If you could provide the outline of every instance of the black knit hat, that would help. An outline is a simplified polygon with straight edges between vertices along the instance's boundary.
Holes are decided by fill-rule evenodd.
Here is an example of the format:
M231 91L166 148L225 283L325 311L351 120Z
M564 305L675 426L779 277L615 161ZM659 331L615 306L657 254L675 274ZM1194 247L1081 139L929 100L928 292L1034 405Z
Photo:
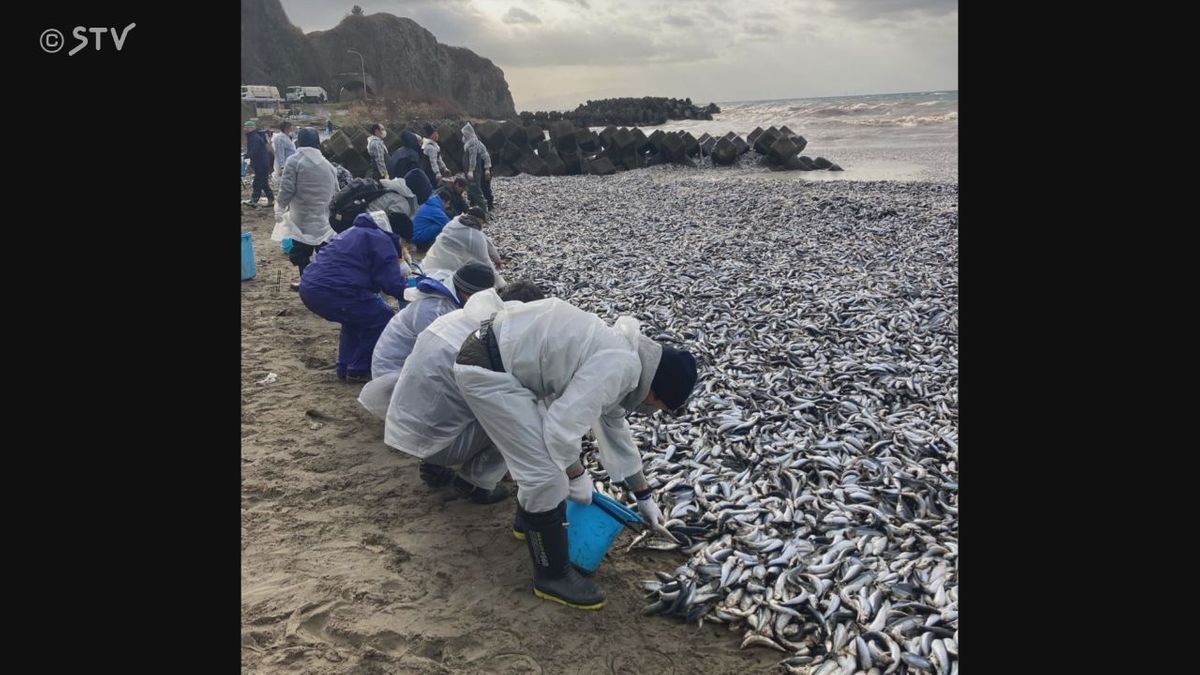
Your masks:
M310 127L304 127L299 130L297 134L297 139L295 145L298 147L303 147L320 148L319 132L315 129Z
M431 124L426 124L423 128L424 136L428 137L432 135L437 129Z
M657 398L664 403L669 411L675 411L685 404L695 385L697 378L697 371L695 358L689 352L680 350L664 345L660 361L651 384L651 389Z
M482 263L472 262L458 269L452 278L455 289L461 293L471 294L494 287L495 277L491 267Z
M412 241L413 231L413 224L410 218L406 214L398 212L388 212L387 217L393 234L397 235L406 241Z

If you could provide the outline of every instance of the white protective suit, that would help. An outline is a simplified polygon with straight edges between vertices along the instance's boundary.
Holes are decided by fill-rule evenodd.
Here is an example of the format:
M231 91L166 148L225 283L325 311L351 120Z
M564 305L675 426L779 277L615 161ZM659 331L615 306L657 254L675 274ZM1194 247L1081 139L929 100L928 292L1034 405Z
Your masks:
M334 237L335 233L329 223L329 204L337 188L336 172L318 148L300 147L284 166L280 189L276 202L279 223L272 235L274 242L288 238L314 246L322 244Z
M367 205L367 211L384 211L390 213L402 213L411 219L414 215L418 206L416 194L409 188L403 178L379 180L382 187L386 188L388 191Z
M464 148L464 173L471 173L476 171L478 162L482 159L484 169L491 169L492 165L490 155L484 143L478 139L477 134L470 123L466 123L461 130Z
M464 308L441 316L419 335L411 354L398 376L403 385L395 388L386 411L384 440L387 445L435 464L446 466L463 464L457 473L467 481L486 490L492 490L507 471L502 455L491 442L462 397L454 376L454 361L465 338L495 312L507 306L518 306L520 302L503 303L493 289L472 294Z
M410 303L390 320L377 342L372 355L372 380L364 385L358 400L368 412L381 420L385 419L394 388L404 364L410 356L418 335L433 321L448 312L456 310L456 306L443 296L422 292L410 287L405 294ZM430 277L440 282L453 293L452 275L441 271L435 271ZM424 303L417 302L426 299Z
M399 372L403 367L419 334L439 317L459 308L459 301L453 285L452 277L440 272L433 278L442 284L452 297L436 292L417 291L417 299L406 306L390 320L377 342L373 352L371 369L373 378L377 378L392 372Z
M495 372L478 366L455 364L455 376L465 400L502 455L519 488L518 501L527 512L543 512L554 508L568 496L568 480L564 470L579 459L582 436L590 429L597 439L600 461L614 482L640 474L643 462L624 416L645 400L661 356L661 346L640 334L637 320L622 316L610 327L598 317L555 298L507 307L495 315L493 325L505 372Z
M274 166L276 177L281 177L282 171L289 158L296 153L297 149L292 138L287 133L279 132L272 137L271 141L274 154Z
M496 280L495 289L503 289L507 284L494 265L499 258L498 252L488 237L479 229L462 223L463 214L449 221L438 236L422 261L422 268L428 270L447 270L453 273L470 262L477 262L491 267Z

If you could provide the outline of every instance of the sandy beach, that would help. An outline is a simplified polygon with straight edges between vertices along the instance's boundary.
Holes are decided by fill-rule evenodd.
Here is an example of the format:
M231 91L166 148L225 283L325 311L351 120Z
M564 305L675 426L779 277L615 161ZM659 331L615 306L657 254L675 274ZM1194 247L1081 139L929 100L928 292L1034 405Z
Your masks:
M703 626L641 613L648 600L638 583L682 565L688 557L677 551L626 550L632 535L623 534L595 576L609 601L599 612L573 611L532 596L527 548L509 535L516 500L480 507L421 483L414 460L385 446L381 424L356 403L359 385L341 383L333 375L339 327L310 313L288 285L299 277L271 237L271 210L243 208L242 229L253 234L258 277L242 284L242 673L779 673L782 654L758 647L740 650L742 631L707 621ZM493 183L499 207L487 231L507 261L506 277L537 280L551 293L611 320L622 313L638 314L672 296L675 312L701 312L729 302L732 310L756 301L737 288L748 279L790 264L815 279L813 294L845 286L871 290L892 278L867 257L843 268L832 263L831 251L859 250L857 240L872 234L896 237L893 246L922 273L911 281L950 294L956 341L958 185L954 183L857 182L753 170L702 170L661 167L602 177L498 178ZM645 297L646 308L607 302L616 288L623 297ZM650 451L648 424L633 425L643 450ZM720 290L692 298L695 288L715 288Z

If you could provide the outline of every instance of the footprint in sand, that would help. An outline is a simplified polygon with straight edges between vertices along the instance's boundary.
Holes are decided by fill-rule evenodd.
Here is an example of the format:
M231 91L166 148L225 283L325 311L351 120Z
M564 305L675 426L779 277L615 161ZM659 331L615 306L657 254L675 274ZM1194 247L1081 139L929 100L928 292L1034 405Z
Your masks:
M635 653L619 653L614 655L609 662L609 671L614 675L638 675L652 673L659 675L672 675L676 672L673 660L665 654L654 650L639 650Z
M489 657L472 664L471 670L475 672L504 673L522 674L531 673L539 675L544 672L539 663L529 654L521 653L501 653Z

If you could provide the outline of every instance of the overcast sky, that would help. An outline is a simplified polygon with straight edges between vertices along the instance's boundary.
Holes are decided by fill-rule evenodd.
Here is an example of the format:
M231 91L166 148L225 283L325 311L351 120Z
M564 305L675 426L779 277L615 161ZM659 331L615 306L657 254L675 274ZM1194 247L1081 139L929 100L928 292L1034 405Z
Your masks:
M958 89L958 0L356 0L281 0L290 20L306 32L332 28L358 3L367 14L382 12L409 17L433 33L440 43L468 48L502 67L518 111L573 107L584 100L621 96L657 96L690 97L697 103Z

